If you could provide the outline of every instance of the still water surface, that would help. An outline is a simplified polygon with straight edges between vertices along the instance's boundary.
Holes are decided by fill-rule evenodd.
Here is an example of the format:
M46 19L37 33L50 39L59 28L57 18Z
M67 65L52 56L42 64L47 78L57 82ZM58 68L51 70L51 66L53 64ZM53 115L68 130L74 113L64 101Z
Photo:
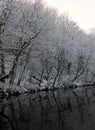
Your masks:
M68 90L64 92L65 91L59 90L60 91L43 92L32 94L27 94L21 95L17 97L12 97L9 99L4 99L4 100L0 102L0 130L95 130L95 88L90 87L92 88L84 88L73 90Z

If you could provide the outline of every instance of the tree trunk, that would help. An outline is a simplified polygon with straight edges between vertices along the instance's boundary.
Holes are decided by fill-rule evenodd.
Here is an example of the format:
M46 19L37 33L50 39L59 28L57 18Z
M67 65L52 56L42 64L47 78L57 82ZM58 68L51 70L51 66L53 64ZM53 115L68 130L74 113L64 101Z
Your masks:
M0 57L1 55L0 59L1 57L1 76L5 76L6 75L5 70L5 65L4 60L4 56L1 52ZM2 82L5 82L5 79L3 77Z

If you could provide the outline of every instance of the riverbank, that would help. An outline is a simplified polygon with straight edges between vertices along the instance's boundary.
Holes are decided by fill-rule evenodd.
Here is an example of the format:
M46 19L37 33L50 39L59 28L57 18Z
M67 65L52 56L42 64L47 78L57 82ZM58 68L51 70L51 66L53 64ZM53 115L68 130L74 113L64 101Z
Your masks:
M0 99L6 98L10 96L17 96L21 94L28 93L34 93L44 91L46 92L51 91L60 90L64 91L67 90L80 88L85 87L94 87L95 85L95 83L89 83L79 84L81 85L77 84L66 84L65 86L65 84L62 86L49 87L47 86L40 87L36 85L34 86L28 86L30 85L26 86L22 86L24 87L15 85L14 86L10 86L7 84L2 83L1 85L0 83Z

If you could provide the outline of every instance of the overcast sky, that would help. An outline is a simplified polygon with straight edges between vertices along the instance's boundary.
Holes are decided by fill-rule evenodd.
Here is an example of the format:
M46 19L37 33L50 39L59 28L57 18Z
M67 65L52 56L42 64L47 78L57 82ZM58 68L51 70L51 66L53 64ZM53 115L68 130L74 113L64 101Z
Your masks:
M63 12L65 12L63 11L68 12L69 16L76 22L78 23L78 24L83 30L88 31L93 28L95 28L95 0L43 0L51 6L53 6L57 8L58 8L58 10Z

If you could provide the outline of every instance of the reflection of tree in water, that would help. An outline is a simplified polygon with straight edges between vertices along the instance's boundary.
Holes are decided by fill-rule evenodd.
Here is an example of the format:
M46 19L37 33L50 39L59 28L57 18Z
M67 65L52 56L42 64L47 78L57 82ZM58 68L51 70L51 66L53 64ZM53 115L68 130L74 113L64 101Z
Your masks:
M58 97L58 101L54 92L54 91L52 92L55 103L56 103L57 113L56 113L58 117L57 119L58 123L58 130L62 124L63 126L65 122L64 118L65 120L64 116L65 118L64 113L64 109L62 104L59 98L59 95ZM62 112L62 110L63 110L63 111Z
M90 98L89 97L88 92L84 91L84 94L82 95L74 91L66 92L65 93L61 91L52 91L50 92L42 92L34 94L28 95L23 95L14 99L14 98L8 99L10 100L5 102L7 103L0 103L0 130L8 130L6 129L13 130L51 130L49 129L56 130L74 130L74 126L75 128L75 129L79 130L78 125L85 125L85 127L88 120L91 126L92 117L95 124L94 119L95 119L94 115L90 114L95 112L95 111L90 111L89 108L91 104ZM75 123L77 124L75 127Z
M54 122L57 127L58 130L64 128L65 120L65 116L64 114L65 110L70 109L71 109L71 105L69 109L69 101L68 99L67 105L61 102L60 95L59 91L58 93L57 91L55 95L55 93L53 90L50 94L52 95L50 96L48 96L47 92L46 95L44 97L40 95L39 96L39 101L41 108L41 124L44 125L42 124L47 125L48 123L52 123ZM44 120L44 124L43 122Z
M40 95L39 96L39 102L41 110L39 108L40 112L40 116L41 114L40 118L42 118L40 120L41 128L44 128L44 126L50 124L51 122L51 118L49 112L49 110L50 106L52 110L52 105L50 103L48 95L46 93L45 97L44 97Z
M14 122L13 124L15 117L13 109L13 104L9 104L9 106L12 111L11 112L11 116L9 116L6 114L5 113L5 105L2 105L2 108L0 110L0 130L4 130L10 128L10 130L15 130L14 126Z
M79 96L74 92L73 93L76 99L78 111L79 111L81 121L84 123L86 119L85 118L85 112L87 117L88 116L89 119L91 119L91 115L90 115L88 110L87 107L86 103L85 102L84 98L83 98ZM87 93L86 92L87 101L89 101Z

